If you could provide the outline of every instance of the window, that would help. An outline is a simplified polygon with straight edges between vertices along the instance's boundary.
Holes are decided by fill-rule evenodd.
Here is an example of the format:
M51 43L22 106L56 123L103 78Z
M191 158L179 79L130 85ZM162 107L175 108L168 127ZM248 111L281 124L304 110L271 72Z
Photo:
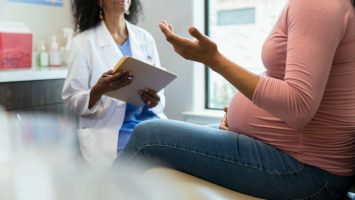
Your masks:
M225 56L256 74L262 73L264 69L261 59L261 52L262 44L276 22L287 0L205 0L206 12L206 32L218 45L219 49ZM206 109L223 109L224 106L227 106L234 94L238 91L222 77L208 68L206 71Z
M217 11L217 25L220 26L230 25L249 24L255 24L255 8L243 8L241 9L221 10Z

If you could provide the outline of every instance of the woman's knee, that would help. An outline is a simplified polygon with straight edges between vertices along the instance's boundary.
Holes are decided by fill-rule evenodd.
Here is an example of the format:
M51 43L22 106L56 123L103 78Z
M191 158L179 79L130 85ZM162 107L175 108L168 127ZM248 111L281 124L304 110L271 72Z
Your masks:
M150 120L146 121L140 123L134 128L132 138L130 139L143 139L145 140L149 138L154 138L156 134L157 135L160 134L164 129L162 123L163 125L165 120L166 121L168 120L155 119L154 120Z
M153 119L155 120L149 120L139 123L134 129L134 134L145 134L145 133L154 131L160 128L159 127L159 126L162 120L158 119Z
M142 141L138 143L150 144L151 143L161 143L165 141L169 141L177 137L183 136L185 131L180 131L184 124L181 122L176 121L172 120L161 119L157 119L155 120L151 120L143 122L136 126L133 132L133 134L131 140L140 141Z

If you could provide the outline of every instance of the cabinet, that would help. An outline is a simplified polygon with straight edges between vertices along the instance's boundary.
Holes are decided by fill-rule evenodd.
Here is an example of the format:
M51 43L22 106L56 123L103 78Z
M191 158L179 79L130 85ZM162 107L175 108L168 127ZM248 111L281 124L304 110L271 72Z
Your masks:
M62 70L42 71L38 72L34 71L18 71L0 72L0 105L7 111L18 113L29 112L42 112L40 113L59 115L68 118L77 122L77 117L72 112L65 108L61 96L62 90L66 75L66 69L60 69Z

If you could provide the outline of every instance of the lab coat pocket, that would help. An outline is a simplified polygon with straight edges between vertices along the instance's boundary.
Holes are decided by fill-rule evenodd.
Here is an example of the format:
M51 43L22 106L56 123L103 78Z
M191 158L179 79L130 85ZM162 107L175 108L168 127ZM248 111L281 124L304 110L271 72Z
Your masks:
M108 169L110 167L117 156L117 151L118 131L114 129L104 128L90 128L88 129L78 129L78 134L80 146L81 153L84 159L93 167L106 168Z

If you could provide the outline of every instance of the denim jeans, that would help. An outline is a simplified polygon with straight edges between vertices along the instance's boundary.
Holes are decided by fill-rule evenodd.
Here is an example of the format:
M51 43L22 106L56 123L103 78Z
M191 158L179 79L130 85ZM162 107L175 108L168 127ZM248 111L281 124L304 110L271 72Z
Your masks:
M136 127L132 136L126 147L118 158L116 164L121 162L127 163L139 160L143 160L149 162L157 161L164 165L206 180L235 191L266 199L318 199L322 200L333 199L344 199L345 195L351 184L352 177L336 176L318 168L303 164L287 154L273 147L253 138L244 135L209 127L169 120L151 120L140 124Z

